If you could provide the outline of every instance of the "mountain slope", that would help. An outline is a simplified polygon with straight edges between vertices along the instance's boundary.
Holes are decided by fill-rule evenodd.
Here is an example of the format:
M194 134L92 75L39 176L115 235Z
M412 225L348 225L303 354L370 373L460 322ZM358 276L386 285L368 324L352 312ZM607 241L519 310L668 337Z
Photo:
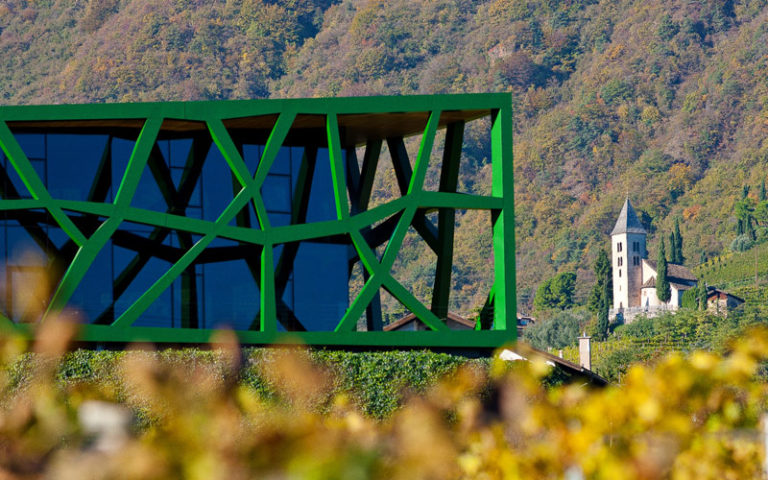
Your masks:
M679 218L689 265L722 252L734 237L733 203L740 198L743 185L755 186L767 177L768 159L768 1L764 0L722 1L710 0L573 0L561 3L542 0L436 0L430 1L330 0L178 2L156 0L58 1L29 2L12 0L0 7L0 101L4 104L312 96L511 91L515 102L515 157L519 295L527 306L538 282L562 271L578 272L577 297L584 299L592 283L591 263L603 247L625 195L629 194L651 231L650 251L654 253L658 235L669 233L674 217ZM486 174L487 148L478 142L480 126L470 133L465 150L472 166L461 173L468 188L477 188L474 179ZM465 252L461 274L464 283L477 283L488 253L479 248L477 253ZM403 272L401 279L416 291L428 284L428 263ZM466 218L465 231L477 223Z

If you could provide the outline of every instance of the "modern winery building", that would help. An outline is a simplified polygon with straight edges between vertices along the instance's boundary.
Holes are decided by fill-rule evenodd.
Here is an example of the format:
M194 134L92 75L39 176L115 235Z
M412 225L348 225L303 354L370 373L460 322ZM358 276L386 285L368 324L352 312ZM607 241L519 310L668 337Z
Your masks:
M244 343L265 344L291 337L307 343L328 345L490 347L516 338L511 98L506 94L424 96L0 107L0 315L4 327L25 331L64 310L77 312L82 323L81 340L101 342L149 341L183 343L206 342L217 328L232 328ZM454 331L445 323L450 313L456 211L481 211L487 218L492 241L488 291L470 293L485 302L478 302L472 330ZM461 192L459 180L466 126L475 121L486 127L491 177L487 196ZM409 230L419 235L435 258L429 295L417 294L392 273ZM395 299L422 327L411 331L385 331L385 325L398 319L382 313L382 294ZM370 203L377 174L391 176L394 190ZM428 173L439 179L435 188L424 187Z

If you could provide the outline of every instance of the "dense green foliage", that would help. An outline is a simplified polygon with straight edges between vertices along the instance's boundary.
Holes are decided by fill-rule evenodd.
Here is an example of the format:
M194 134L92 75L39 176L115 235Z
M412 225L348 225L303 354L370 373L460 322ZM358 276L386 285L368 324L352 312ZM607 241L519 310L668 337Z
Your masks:
M589 319L589 313L583 309L572 309L553 313L551 317L545 321L537 323L526 328L523 334L523 340L534 347L542 350L553 349L558 349L573 345L577 342L577 338L581 334Z
M608 332L609 327L610 293L606 282L603 287L603 302L597 313L597 320L595 328L595 339L599 341L604 340Z
M585 303L594 282L592 265L628 192L650 232L651 247L679 216L686 258L693 262L723 254L733 240L739 219L732 206L741 199L742 185L755 186L748 196L758 202L768 166L768 1L673 0L479 1L227 0L183 2L163 0L47 1L9 0L0 4L0 96L2 104L168 100L502 91L511 91L515 108L515 163L519 299L522 310L532 307L535 286L561 272L577 272L575 302ZM461 212L458 219L457 268L452 309L464 312L486 301L472 294L490 285L488 218L469 218ZM459 188L479 192L488 185L488 146L478 141L487 124L469 125ZM405 241L415 261L398 266L398 277L418 295L433 279L434 258L414 234ZM395 186L393 175L382 175L374 189L374 203L390 196Z
M656 293L657 297L660 301L665 303L669 301L671 297L671 289L667 273L667 260L665 252L665 245L663 237L661 240L658 256L657 264L656 287Z
M748 285L764 284L768 276L768 243L762 243L747 251L735 251L711 258L693 270L694 274L701 280L711 285L729 289L736 288Z
M670 262L680 265L683 265L685 261L685 257L683 255L683 241L682 236L680 231L679 220L675 217L674 224L674 231L670 235L670 241L671 249Z
M611 302L610 295L613 290L612 277L612 270L609 258L605 250L601 248L593 266L593 270L595 278L595 283L591 291L588 301L588 306L589 310L596 313L600 311L606 301ZM608 295L604 294L607 289Z
M310 350L310 359L316 365L333 373L336 381L332 388L334 395L343 393L350 396L362 412L377 418L382 418L391 414L408 395L423 392L440 378L464 365L477 365L487 368L488 359L469 359L461 356L423 351L353 352L330 350ZM59 368L58 377L60 381L67 383L94 381L121 393L124 389L117 366L127 353L120 351L77 350L65 356ZM250 348L244 350L238 382L257 391L264 400L277 399L277 393L269 378L265 377L264 371L276 367L281 358L281 349L264 349ZM222 352L196 349L183 349L146 353L147 357L158 359L171 366L181 369L192 369L201 367L221 377L230 369L229 360ZM10 375L12 385L18 387L26 384L35 370L29 366L34 356L27 354L12 365Z
M702 281L700 284L685 291L682 296L681 301L681 307L694 310L702 309L702 310L706 308L706 297L707 293L705 284Z
M605 342L593 342L593 369L601 375L613 381L620 381L623 374L634 363L652 363L673 351L689 353L695 350L705 350L722 353L727 350L731 340L738 338L749 326L768 323L768 309L764 303L762 307L747 307L743 310L732 312L727 316L717 315L711 312L687 309L683 309L674 314L668 313L651 318L640 317L629 324L617 326ZM573 344L564 350L565 359L578 362L578 349Z
M538 310L551 309L566 309L571 307L574 303L573 299L575 290L576 274L572 272L563 272L545 281L538 287L534 301L534 305Z

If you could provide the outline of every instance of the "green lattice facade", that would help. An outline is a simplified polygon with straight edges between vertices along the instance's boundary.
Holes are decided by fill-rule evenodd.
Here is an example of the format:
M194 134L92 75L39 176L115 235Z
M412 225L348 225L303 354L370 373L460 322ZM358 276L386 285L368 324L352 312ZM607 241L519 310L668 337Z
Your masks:
M0 251L4 264L3 327L26 331L65 308L80 312L82 341L111 342L145 341L184 343L206 343L217 328L232 327L243 343L268 344L290 337L316 345L490 347L516 339L512 135L511 98L506 94L127 104L0 107L0 194ZM457 332L449 328L455 248L454 237L457 211L484 211L489 223L489 291L470 293L485 300L475 308L480 314L473 330ZM459 183L465 124L478 121L487 126L491 177L487 195L461 193ZM409 230L419 235L436 259L428 298L399 281L393 273ZM381 313L381 295L385 293L398 302L425 327L414 331L384 331L388 318ZM375 178L390 171L396 190L371 206ZM50 294L32 293L41 280L43 274L51 284ZM425 188L428 171L438 172L437 188Z

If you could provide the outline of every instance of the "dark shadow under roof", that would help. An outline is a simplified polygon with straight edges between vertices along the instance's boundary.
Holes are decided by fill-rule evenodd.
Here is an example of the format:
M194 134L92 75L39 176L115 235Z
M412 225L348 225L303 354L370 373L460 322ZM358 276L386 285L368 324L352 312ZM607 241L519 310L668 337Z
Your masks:
M342 147L347 148L363 145L370 140L384 140L395 137L406 137L421 134L427 123L429 112L392 112L385 113L339 114L338 118ZM136 132L142 128L145 119L44 120L24 121L7 121L8 125L12 130L34 133L54 130L64 133L107 133L120 130ZM325 115L315 114L298 114L293 124L292 128L284 144L290 146L299 146L309 144L324 145L328 142L325 127ZM277 118L277 114L232 118L223 120L223 124L235 137L240 136L246 137L251 142L265 143ZM205 122L168 118L163 123L159 138L170 138L208 131ZM490 110L447 110L440 113L439 128L458 122L467 122L490 115Z

